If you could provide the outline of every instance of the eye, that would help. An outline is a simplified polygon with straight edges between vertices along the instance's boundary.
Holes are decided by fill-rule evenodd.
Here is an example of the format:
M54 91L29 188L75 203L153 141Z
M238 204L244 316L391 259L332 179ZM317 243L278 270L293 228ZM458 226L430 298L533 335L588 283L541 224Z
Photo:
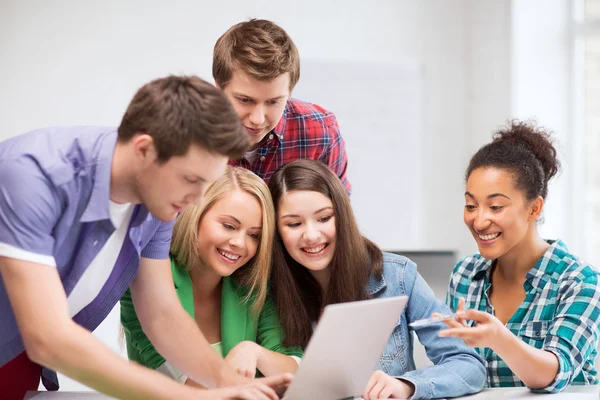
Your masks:
M476 209L476 206L475 205L471 205L467 204L466 206L465 204L465 209L468 211L472 211Z
M243 104L247 104L252 102L252 100L248 98L240 97L235 98L241 103Z
M494 211L498 211L502 209L503 208L505 207L501 206L491 206L490 209Z
M196 184L199 183L200 180L196 178L190 178L186 177L185 180L190 183L192 184Z
M290 222L292 223L288 223L287 226L291 228L295 228L300 226L300 223L298 222Z
M271 105L275 105L279 103L279 100L270 100L266 102L268 103L266 104Z
M233 225L226 223L222 223L222 226L227 230L235 230L235 227Z
M252 233L248 235L253 239L258 240L259 240L261 235L258 233Z
M324 223L329 221L332 217L333 216L325 216L327 217L323 217L318 220L319 222Z

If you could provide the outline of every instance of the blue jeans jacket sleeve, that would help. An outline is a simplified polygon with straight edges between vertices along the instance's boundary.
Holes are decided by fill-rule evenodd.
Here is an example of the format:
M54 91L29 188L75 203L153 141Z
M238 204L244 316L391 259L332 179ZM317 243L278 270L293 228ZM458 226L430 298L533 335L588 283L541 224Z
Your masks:
M421 344L425 347L427 355L434 365L417 370L414 369L412 341L412 328L408 331L408 323L420 319L430 317L433 312L450 313L450 309L438 299L423 278L418 274L415 263L403 257L404 263L391 262L389 255L385 254L384 261L384 271L385 287L383 296L405 295L409 296L409 301L401 320L389 342L407 343L403 356L411 361L407 363L397 360L386 368L389 375L414 383L415 392L412 398L422 399L455 397L480 391L484 386L486 373L483 360L476 352L461 340L456 338L440 338L437 333L445 327L442 323L420 328L415 331Z

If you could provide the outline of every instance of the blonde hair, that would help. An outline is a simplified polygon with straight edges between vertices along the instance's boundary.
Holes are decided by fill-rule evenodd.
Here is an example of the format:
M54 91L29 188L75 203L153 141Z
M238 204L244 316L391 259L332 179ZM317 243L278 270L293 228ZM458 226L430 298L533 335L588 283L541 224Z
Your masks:
M253 300L252 308L254 312L259 313L264 304L267 292L267 283L270 275L272 262L272 246L275 228L275 212L270 192L264 181L252 172L244 168L228 166L223 176L208 187L203 203L198 206L190 206L177 217L173 230L171 252L178 264L184 267L186 271L202 266L204 261L200 254L198 247L198 234L200 225L206 212L227 193L237 190L247 193L253 197L260 203L262 211L262 228L259 245L255 256L245 265L235 271L233 275L238 283L248 289L245 301Z
M300 78L300 60L298 50L289 35L280 27L271 21L258 19L252 19L234 25L221 36L217 41L214 48L212 70L215 81L219 87L224 88L232 78L233 71L237 68L257 80L265 82L269 82L288 72L290 77L290 92L294 87Z

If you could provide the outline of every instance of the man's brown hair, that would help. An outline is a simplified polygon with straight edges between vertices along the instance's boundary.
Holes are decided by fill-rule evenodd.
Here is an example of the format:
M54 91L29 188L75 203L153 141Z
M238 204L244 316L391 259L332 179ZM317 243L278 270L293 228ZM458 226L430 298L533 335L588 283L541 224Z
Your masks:
M223 89L232 78L233 71L238 68L256 80L269 82L286 73L290 75L290 92L294 87L300 78L300 61L298 51L290 36L279 26L269 20L251 19L251 20L234 25L219 38L215 44L213 58L213 76L217 84Z
M221 90L196 76L170 76L147 83L139 89L130 103L118 129L118 140L125 143L138 133L149 134L153 139L159 162L165 162L172 157L186 154L191 144L199 145L206 150L236 159L241 157L250 148L248 137L235 110Z

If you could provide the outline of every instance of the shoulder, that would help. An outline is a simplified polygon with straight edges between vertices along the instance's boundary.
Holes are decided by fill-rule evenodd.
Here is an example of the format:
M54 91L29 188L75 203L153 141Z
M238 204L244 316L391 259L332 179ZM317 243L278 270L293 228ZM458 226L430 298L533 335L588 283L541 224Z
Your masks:
M563 286L575 283L578 284L583 282L597 286L599 282L599 273L598 269L570 252L562 241L558 241L553 243L550 251L545 254L541 262L545 265L544 270L545 274L554 284L558 284Z
M333 113L318 105L290 98L286 103L285 112L285 117L288 124L293 124L294 122L306 124L313 124L327 128L337 128L338 124L335 116ZM327 130L321 133L327 133L332 134Z
M386 280L396 280L400 278L406 279L408 277L414 277L417 272L417 264L407 257L397 254L385 252L382 252L383 256L383 274Z

